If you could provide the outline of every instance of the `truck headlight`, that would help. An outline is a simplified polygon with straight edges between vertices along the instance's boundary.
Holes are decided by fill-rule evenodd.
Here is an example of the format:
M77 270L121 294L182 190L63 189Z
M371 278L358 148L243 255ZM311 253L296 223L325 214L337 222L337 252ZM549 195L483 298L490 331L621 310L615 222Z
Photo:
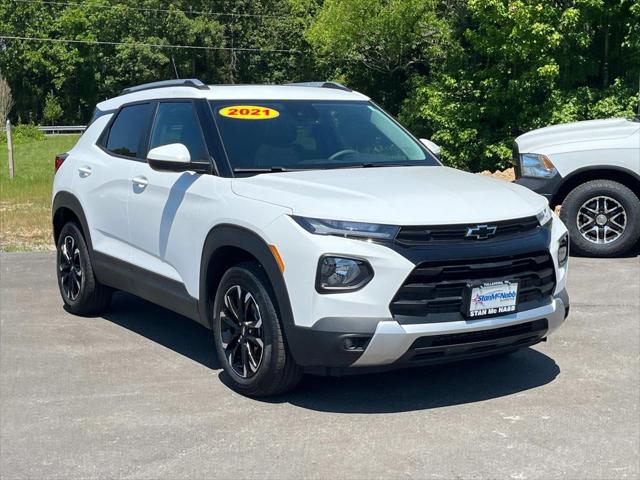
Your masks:
M540 226L543 226L551 220L553 215L551 208L547 205L544 210L537 214L536 216L539 222Z
M297 223L311 233L322 235L332 235L350 238L359 238L389 240L393 239L399 230L398 226L348 221L321 219L311 218L296 216L291 216Z
M316 282L316 290L320 293L334 293L352 291L358 290L366 285L373 277L373 269L367 261L360 259L336 256L332 255L325 255L320 258L318 266Z
M547 156L540 154L525 153L520 155L521 167L521 172L522 176L536 177L549 178L556 174L556 168Z

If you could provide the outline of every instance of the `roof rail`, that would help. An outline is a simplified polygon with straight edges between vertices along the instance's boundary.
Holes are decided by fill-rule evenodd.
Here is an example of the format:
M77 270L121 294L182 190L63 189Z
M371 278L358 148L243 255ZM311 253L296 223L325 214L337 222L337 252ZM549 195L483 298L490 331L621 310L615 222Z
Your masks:
M173 80L167 80L148 83L126 88L122 90L121 95L147 90L168 87L179 87L177 86L196 88L202 90L206 90L210 88L198 79L175 79Z
M341 90L351 92L351 89L339 83L330 81L314 81L312 82L297 82L287 84L293 86L308 87L325 88L329 88Z

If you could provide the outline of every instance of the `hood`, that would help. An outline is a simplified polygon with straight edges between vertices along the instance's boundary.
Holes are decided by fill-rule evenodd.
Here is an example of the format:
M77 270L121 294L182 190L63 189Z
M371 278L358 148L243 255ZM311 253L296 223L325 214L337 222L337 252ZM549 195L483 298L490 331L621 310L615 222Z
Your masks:
M516 138L520 153L547 153L552 148L556 153L562 150L561 146L566 145L571 150L575 150L575 142L591 142L601 140L612 140L625 138L640 130L640 123L622 118L602 120L593 120L557 125L534 130Z
M403 225L430 225L489 222L531 216L540 212L546 205L546 199L525 188L514 184L441 166L427 167L389 167L321 170L262 174L251 177L232 179L232 189L238 195L286 207L296 215L317 218Z

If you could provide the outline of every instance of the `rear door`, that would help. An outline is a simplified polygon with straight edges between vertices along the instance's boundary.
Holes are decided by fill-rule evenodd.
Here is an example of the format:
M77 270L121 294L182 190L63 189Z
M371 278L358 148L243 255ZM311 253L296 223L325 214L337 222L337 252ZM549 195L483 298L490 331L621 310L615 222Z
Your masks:
M153 104L146 102L122 107L113 117L102 134L91 154L78 160L78 177L75 183L76 191L83 206L89 227L94 251L125 261L130 260L130 239L127 216L127 205L130 182L130 173L132 166L140 162L144 156L142 151L150 123Z

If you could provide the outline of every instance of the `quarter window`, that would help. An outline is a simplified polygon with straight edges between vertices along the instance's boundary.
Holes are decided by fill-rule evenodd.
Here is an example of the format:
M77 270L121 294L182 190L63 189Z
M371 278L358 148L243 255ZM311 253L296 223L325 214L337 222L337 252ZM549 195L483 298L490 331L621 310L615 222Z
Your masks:
M201 161L207 161L207 156L206 151L197 117L191 102L169 102L160 104L157 111L155 122L151 136L149 149L164 145L176 143L180 143L186 146L190 154L191 160L196 162Z
M106 143L106 149L110 152L119 155L136 158L141 158L143 154L142 140L146 132L151 112L151 104L147 103L128 106L121 109L111 127L108 136Z

